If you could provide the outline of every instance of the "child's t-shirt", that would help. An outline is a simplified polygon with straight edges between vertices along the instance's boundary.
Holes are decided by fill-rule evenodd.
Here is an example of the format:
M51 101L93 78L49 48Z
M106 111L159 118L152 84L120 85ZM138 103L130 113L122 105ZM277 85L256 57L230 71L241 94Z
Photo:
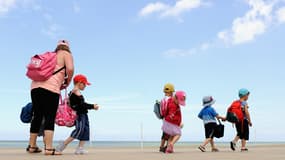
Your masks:
M175 103L173 98L170 98L168 101L168 110L166 115L165 118L166 121L176 125L179 126L180 126L182 118L181 109L180 111L180 106Z
M241 104L242 109L243 111L244 119L247 119L245 112L245 107L249 105L248 104L246 101L242 101Z
M76 94L71 92L69 95L69 99L71 108L75 110L79 116L79 114L84 114L88 113L88 110L93 109L94 109L93 104L86 103L83 96L82 95L80 96L76 95Z
M216 118L215 118L218 114L213 107L209 106L207 106L203 108L198 115L199 118L203 120L204 124L212 123L216 123Z

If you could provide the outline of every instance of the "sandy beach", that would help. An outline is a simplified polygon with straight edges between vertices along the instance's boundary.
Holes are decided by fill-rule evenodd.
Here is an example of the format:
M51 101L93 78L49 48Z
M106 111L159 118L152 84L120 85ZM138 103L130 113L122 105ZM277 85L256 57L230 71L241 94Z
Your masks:
M84 155L74 155L74 147L67 148L61 156L46 156L42 153L36 154L32 154L26 153L23 148L6 148L8 149L0 148L0 160L38 160L38 159L45 160L54 159L69 160L87 160L91 159L102 160L161 160L184 160L188 159L197 160L234 160L241 159L256 160L254 159L263 160L285 160L285 145L264 145L258 144L260 145L249 145L250 152L238 152L240 151L233 152L226 146L219 147L221 151L217 153L207 152L203 153L198 150L196 146L179 146L175 148L175 154L164 154L157 152L157 147L146 147L142 150L141 148L133 147L101 147L103 148L92 147L88 148L89 153Z

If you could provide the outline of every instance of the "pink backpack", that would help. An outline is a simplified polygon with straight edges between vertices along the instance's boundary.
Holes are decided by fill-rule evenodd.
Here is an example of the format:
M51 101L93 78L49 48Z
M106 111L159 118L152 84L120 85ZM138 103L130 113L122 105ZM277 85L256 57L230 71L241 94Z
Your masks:
M56 114L55 123L59 126L64 126L71 127L75 125L75 123L77 116L76 111L74 111L68 104L68 100L67 91L65 88L65 97L63 101L61 95L60 98L60 103Z
M166 97L162 99L160 103L160 112L162 117L165 117L166 113L167 115L168 106L168 102L169 98L167 97Z
M55 72L54 71L57 63L56 54L55 52L46 52L42 54L37 54L32 57L31 58L30 62L27 66L27 70L26 74L31 80L38 81L44 81L48 79L53 75L65 68L65 67L60 68L60 69Z

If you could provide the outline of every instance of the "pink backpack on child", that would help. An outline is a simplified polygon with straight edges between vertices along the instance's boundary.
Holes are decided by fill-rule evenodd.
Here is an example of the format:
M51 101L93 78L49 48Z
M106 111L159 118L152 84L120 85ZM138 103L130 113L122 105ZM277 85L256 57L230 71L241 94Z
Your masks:
M167 97L166 97L162 99L160 103L160 112L162 117L165 117L167 113L168 109L168 102L169 98Z
M76 110L75 112L68 104L68 99L69 99L67 95L67 91L65 88L65 97L63 101L61 95L60 98L60 103L56 114L55 123L59 126L64 126L71 127L75 125L75 122L77 118Z
M57 62L56 53L54 52L46 52L42 54L37 54L32 57L31 58L30 62L27 67L27 71L26 74L31 80L38 81L44 81L48 79L53 75L59 72L66 67L63 67L58 70L54 72Z

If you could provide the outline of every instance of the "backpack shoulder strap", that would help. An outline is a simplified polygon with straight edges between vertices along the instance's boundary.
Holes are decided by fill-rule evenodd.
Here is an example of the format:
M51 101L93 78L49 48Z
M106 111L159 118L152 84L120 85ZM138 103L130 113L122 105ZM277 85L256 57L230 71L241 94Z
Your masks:
M53 75L57 74L59 72L64 69L65 69L67 68L65 67L67 66L64 66L62 67L53 73ZM65 71L65 78L67 73L66 72L66 70Z

